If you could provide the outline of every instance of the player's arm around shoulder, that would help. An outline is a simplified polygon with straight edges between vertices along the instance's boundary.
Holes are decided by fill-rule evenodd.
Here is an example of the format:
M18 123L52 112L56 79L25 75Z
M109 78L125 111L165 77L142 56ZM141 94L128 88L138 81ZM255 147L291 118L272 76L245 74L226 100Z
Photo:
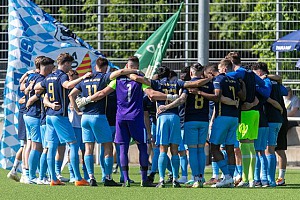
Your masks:
M111 79L109 80L113 80L120 76L124 75L135 74L139 74L140 72L139 70L135 69L120 69L111 73L109 78Z
M73 88L79 83L83 80L87 78L92 76L92 73L91 72L87 72L86 74L81 77L78 78L74 80L70 81L66 79L67 80L63 81L62 86L66 89L71 89ZM66 76L67 78L67 75Z
M165 105L160 105L158 109L158 114L160 114L160 113L170 109L175 108L185 103L188 95L186 93L182 93L179 98L178 98L169 104Z
M68 98L69 96L71 106L72 106L77 113L80 113L79 107L81 107L77 105L76 100L77 97L81 91L75 87L75 89L74 87L70 93L69 92Z

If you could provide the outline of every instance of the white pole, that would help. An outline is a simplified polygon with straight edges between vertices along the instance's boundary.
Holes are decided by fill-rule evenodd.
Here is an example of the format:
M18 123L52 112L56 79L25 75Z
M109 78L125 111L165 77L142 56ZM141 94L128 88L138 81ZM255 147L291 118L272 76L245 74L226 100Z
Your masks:
M198 15L198 62L203 65L207 65L209 62L209 1L207 0L199 0Z

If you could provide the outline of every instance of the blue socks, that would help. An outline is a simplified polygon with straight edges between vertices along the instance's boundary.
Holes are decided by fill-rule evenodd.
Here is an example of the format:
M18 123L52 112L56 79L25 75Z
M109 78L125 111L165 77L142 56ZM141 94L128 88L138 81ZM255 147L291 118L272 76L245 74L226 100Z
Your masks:
M275 179L276 167L276 158L275 154L271 154L266 156L268 163L268 180L270 183L271 184L275 183Z
M218 162L212 161L212 167L213 177L216 176L218 177L219 175L219 167L217 163Z
M254 178L255 181L261 181L260 175L261 173L261 164L260 155L259 157L258 153L256 153L256 161L255 165Z
M229 174L230 174L232 178L234 175L235 170L236 166L237 165L228 165Z
M55 157L58 145L57 143L49 142L48 144L49 146L47 156L47 162L49 170L51 176L51 180L56 181L57 179L55 171Z
M78 153L79 147L77 143L72 143L74 144L69 144L70 148L70 162L72 166L75 176L75 180L77 181L82 179L79 169L79 157Z
M187 155L182 156L178 157L180 158L180 164L181 168L182 176L188 176L188 171L187 166L188 168L188 162Z
M159 148L158 147L154 147L153 150L152 166L151 169L152 173L156 173L158 170L158 160L160 152Z
M30 152L28 160L29 166L29 179L31 180L35 178L36 178L36 171L39 163L41 152L32 149Z
M94 160L93 155L85 155L84 157L84 161L86 165L87 171L87 172L91 178L94 178Z
M204 147L200 147L196 149L198 150L198 155L199 169L199 174L201 174L204 178L204 174L206 163L206 157L204 149Z
M228 168L227 161L225 160L221 160L217 162L217 163L219 167L223 173L225 175L229 175L230 173Z
M104 181L105 175L105 168L104 153L104 148L102 144L100 150L99 161L100 165L102 174L102 178Z
M40 172L39 176L40 180L44 180L42 179L46 177L47 167L48 169L47 160L47 153L42 153L41 157L40 158Z
M55 161L55 170L56 174L61 174L61 170L63 162L64 161L56 160Z
M104 164L105 162L104 169L106 177L110 177L111 173L112 175L113 161L113 156L105 158L104 159Z
M198 157L197 152L197 148L189 148L189 160L190 166L192 173L193 176L196 176L200 174L199 169Z
M169 158L168 159L167 153L163 152L160 152L158 160L158 167L159 175L161 179L164 179L165 175L165 171L167 167L167 163Z
M179 170L180 160L178 155L173 155L171 158L171 163L173 175L173 180L177 180L177 179L179 175Z
M263 155L259 157L261 165L261 180L266 182L267 181L268 181L267 175L268 171L267 172L268 168L268 162L267 158L265 154L263 154ZM276 171L276 167L275 165L275 169ZM276 161L275 162L276 164Z

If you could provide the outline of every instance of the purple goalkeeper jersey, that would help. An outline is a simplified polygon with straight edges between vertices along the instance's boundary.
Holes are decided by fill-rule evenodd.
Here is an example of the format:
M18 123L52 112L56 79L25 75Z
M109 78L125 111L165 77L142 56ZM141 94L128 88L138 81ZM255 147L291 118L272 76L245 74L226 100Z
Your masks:
M143 85L140 83L133 81L126 76L119 76L115 81L111 82L110 86L114 89L116 90L117 102L117 110L116 119L121 120L134 120L140 117L143 117L143 95L144 97L143 89Z

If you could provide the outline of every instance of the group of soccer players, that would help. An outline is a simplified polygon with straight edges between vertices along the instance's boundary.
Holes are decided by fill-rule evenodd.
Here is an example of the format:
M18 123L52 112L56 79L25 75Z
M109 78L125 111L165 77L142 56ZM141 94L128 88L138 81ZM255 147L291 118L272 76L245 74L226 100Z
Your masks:
M72 67L73 57L66 53L60 54L56 61L58 69L54 69L54 60L44 56L37 57L35 62L36 70L23 76L20 81L21 89L24 93L24 98L20 99L19 127L18 134L21 144L12 169L8 174L9 178L19 181L17 173L18 167L22 163L22 174L20 182L34 184L64 185L65 178L60 175L66 145L69 150L68 154L70 177L70 182L75 182L75 186L98 186L94 172L94 151L96 143L101 144L100 161L104 186L121 186L130 187L128 156L129 146L133 140L138 146L141 177L141 187L165 187L165 171L169 170L172 186L176 188L181 187L180 183L184 183L189 187L201 188L205 184L213 184L212 187L273 187L284 184L286 137L286 129L280 132L278 149L276 149L278 133L285 118L282 114L286 112L282 98L288 92L281 84L281 77L269 74L266 63L256 63L246 67L241 66L241 59L238 53L232 51L216 65L201 66L198 62L189 67L181 81L168 67L159 67L155 76L151 79L145 77L139 70L139 60L136 56L129 57L125 69L109 70L108 60L99 56L93 73L87 73L80 77ZM204 147L209 142L212 156L213 178L205 183L205 172L206 158ZM116 146L121 173L120 185L112 179L113 157L113 146ZM282 162L281 177L280 181L275 182L276 162L275 150ZM148 176L149 154L150 145L153 152L151 172ZM81 175L79 165L79 148L82 154L84 179ZM189 160L193 180L187 181L187 166ZM160 175L158 184L153 183L156 172ZM224 177L220 180L216 175L220 168ZM179 169L181 165L182 176L179 180Z

